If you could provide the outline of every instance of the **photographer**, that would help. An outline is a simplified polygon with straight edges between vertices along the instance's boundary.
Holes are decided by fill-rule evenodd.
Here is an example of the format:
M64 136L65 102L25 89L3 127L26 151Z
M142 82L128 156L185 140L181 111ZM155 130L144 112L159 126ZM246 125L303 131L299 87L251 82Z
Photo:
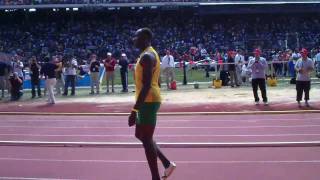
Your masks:
M122 53L121 55L121 59L119 60L120 70L121 79L122 85L122 92L128 92L128 66L129 64L126 54Z
M314 69L314 64L312 60L308 57L308 53L309 53L307 49L303 48L300 53L301 53L301 58L296 62L295 67L296 72L297 70L296 89L297 93L296 100L298 104L299 107L301 107L301 103L299 102L302 100L303 92L304 94L305 103L306 107L309 107L310 106L308 101L310 100L309 94L311 86L311 74Z
M100 64L97 60L97 58L96 54L92 54L90 58L91 58L90 67L90 79L91 89L91 93L89 94L94 94L94 86L96 86L96 93L99 94L100 90L99 74L100 70Z
M41 95L40 80L39 76L40 74L40 70L41 66L39 65L35 56L32 56L31 60L30 61L30 70L31 82L32 94L32 98L34 98L36 97L36 93L35 88L37 88L37 94L40 99Z
M255 57L249 60L248 69L251 69L252 71L251 78L252 76L252 86L255 102L256 105L260 104L259 103L258 88L258 86L260 90L262 95L264 105L268 105L268 102L266 88L266 81L265 77L266 77L265 71L268 66L266 61L265 58L261 57L261 51L260 49L257 49L254 51L254 55Z
M56 75L56 86L55 84L56 93L57 95L61 95L64 90L65 82L65 80L63 74L62 66L58 66L60 67L55 71ZM63 57L60 55L57 56L57 61L58 63L62 63L63 61Z
M23 80L24 78L23 70L24 66L23 62L20 59L22 58L16 54L15 56L14 54L12 66L13 66L13 72L18 74L19 78Z
M17 72L15 72L10 76L9 80L11 85L11 101L15 101L20 99L23 94L21 91L22 85L23 83L21 78L19 77Z
M0 82L1 94L0 101L3 97L4 99L4 95L6 86L6 75L5 77L7 69L7 64L0 59Z
M77 72L76 71L78 67L78 63L76 59L74 58L72 58L67 60L64 66L64 70L66 77L65 83L64 94L62 95L67 96L68 94L68 90L69 84L71 87L71 96L73 96L75 95L75 91L76 75Z

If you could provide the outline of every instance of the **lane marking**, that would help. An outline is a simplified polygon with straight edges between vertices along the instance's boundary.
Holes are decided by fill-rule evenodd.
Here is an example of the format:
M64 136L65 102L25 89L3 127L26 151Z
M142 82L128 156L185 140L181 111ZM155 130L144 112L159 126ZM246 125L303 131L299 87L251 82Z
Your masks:
M227 112L161 112L157 115L162 116L169 116L167 115L174 116L184 116L203 115L243 115L262 114L266 115L275 114L297 114L316 113L320 113L320 110L284 110L282 111L247 111ZM129 113L78 113L71 113L51 112L9 112L2 111L4 112L0 112L0 115L36 115L57 116L128 116L131 114Z
M267 126L269 125L263 126L215 126L212 127L208 126L186 126L182 127L178 126L160 126L155 128L158 129L246 129L265 128L305 128L316 127L320 127L320 125L312 124L310 125L281 125L271 126L273 125ZM49 129L131 129L131 128L123 126L108 127L106 126L68 126L70 127L62 126L0 126L0 128L23 128L42 129L44 128Z
M248 148L265 147L316 147L320 146L320 141L294 141L288 142L284 141L284 142L279 141L277 142L219 142L221 143L213 142L157 142L157 144L164 148L244 148L244 147ZM70 147L68 148L75 147L93 147L98 148L96 147L119 148L141 148L142 144L139 142L63 142L41 141L0 141L0 146L9 146L32 147Z
M26 161L47 162L66 162L87 163L112 163L110 164L119 163L147 163L147 161L133 160L100 160L80 159L73 159L69 160L61 159L51 159L31 158L0 158L0 161ZM300 160L302 161L296 160L274 160L246 161L234 161L230 160L232 161L174 161L178 164L247 164L256 163L269 164L292 163L320 163L320 160Z
M291 133L293 134L233 134L184 134L180 134L160 135L155 135L155 137L279 137L298 136L320 136L320 134L297 134ZM26 134L20 133L22 134L16 133L11 133L13 134L7 133L9 134L0 134L0 136L24 136L24 137L28 136L33 137L33 136L38 137L130 137L134 138L134 134L100 134L67 134L64 135L60 134Z
M0 176L0 179L13 180L77 180L75 179L70 179L54 178L42 178L26 177L6 177Z
M274 121L305 121L320 120L320 118L310 118L300 117L302 118L292 119L260 119L262 118L256 119L244 119L246 120L240 119L201 119L193 120L195 119L185 120L181 120L175 119L171 120L159 119L159 123L164 122L230 122L247 122ZM120 123L127 122L127 119L120 120L96 119L67 119L69 117L66 117L66 119L23 119L24 120L18 119L2 119L0 123L5 122L54 122L80 122L93 123L97 122L116 123Z

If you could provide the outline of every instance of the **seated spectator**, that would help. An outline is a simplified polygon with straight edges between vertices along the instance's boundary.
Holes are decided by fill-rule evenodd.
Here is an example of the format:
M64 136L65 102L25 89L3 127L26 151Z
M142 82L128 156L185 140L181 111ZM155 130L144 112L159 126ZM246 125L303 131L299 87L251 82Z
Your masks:
M10 77L9 81L10 79L11 87L11 101L15 101L20 99L23 94L21 90L23 82L22 82L23 80L19 77L17 72L14 72Z

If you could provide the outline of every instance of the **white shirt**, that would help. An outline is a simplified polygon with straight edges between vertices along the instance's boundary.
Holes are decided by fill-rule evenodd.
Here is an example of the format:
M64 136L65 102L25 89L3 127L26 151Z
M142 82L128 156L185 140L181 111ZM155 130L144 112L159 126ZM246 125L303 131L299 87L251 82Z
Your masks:
M162 68L172 67L176 66L174 64L174 57L171 55L167 56L169 55L167 55L163 57L162 60L162 66L161 64Z
M11 63L13 64L13 71L14 73L18 73L19 78L20 77L23 77L23 68L24 66L22 62L20 60L19 62L15 62Z
M244 56L240 54L237 54L235 57L235 63L240 69L241 67L244 62Z
M320 63L320 51L315 57L315 61L318 63Z
M201 56L207 56L208 55L206 49L204 49L204 48L200 50Z
M68 75L76 75L76 68L73 66L78 66L77 60L76 59L72 59L71 64L71 66L66 68L65 69L65 73L63 74Z
M300 58L301 58L301 54L299 53L293 53L291 57L291 58L296 60Z
M309 70L309 68L313 69L314 68L314 64L312 60L313 59L308 58L308 59L304 61L305 60L300 59L297 61L295 65L295 69L301 70L301 69L305 71L302 73L298 72L297 77L297 81L309 81L311 80L310 75L311 77L311 71L313 70Z

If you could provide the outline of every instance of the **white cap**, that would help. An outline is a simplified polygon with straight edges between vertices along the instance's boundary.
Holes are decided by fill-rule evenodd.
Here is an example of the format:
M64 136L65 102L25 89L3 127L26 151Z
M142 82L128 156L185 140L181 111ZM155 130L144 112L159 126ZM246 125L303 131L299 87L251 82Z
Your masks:
M121 54L122 57L126 57L126 54L124 53Z
M108 51L107 56L111 56L113 55L109 52Z

